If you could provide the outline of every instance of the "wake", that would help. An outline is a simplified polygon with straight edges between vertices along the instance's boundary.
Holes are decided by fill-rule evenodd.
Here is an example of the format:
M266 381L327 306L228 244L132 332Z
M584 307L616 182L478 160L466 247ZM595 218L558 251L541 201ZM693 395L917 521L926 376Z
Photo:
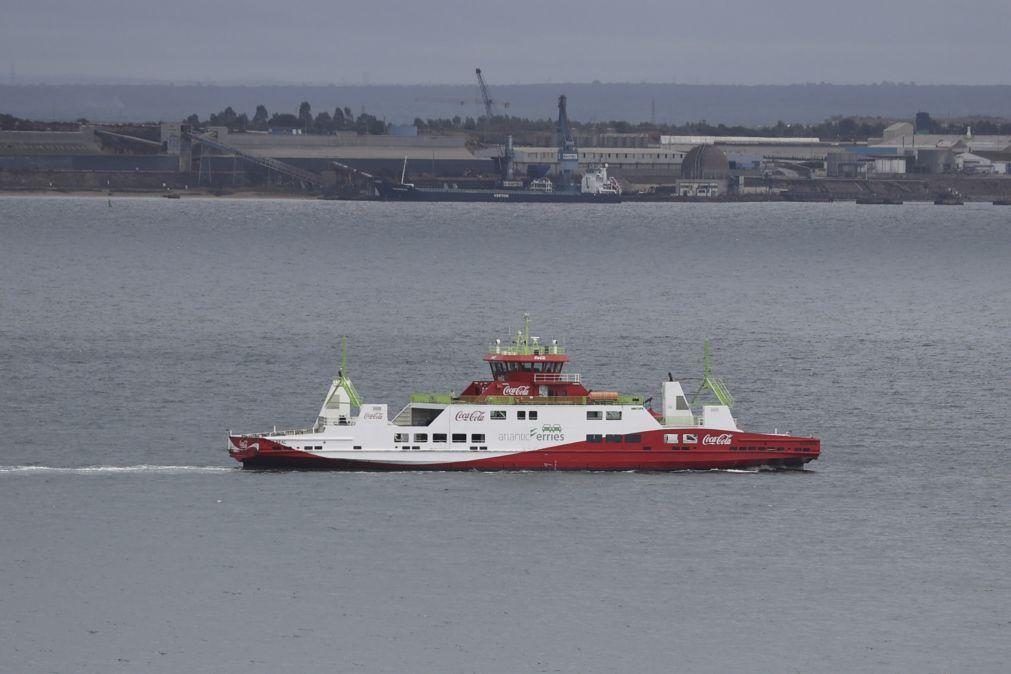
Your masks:
M177 474L234 472L237 468L221 466L190 466L168 465L145 465L127 466L106 466L102 465L94 466L72 467L27 465L7 466L0 466L0 474L44 475L51 474L86 475L127 474Z

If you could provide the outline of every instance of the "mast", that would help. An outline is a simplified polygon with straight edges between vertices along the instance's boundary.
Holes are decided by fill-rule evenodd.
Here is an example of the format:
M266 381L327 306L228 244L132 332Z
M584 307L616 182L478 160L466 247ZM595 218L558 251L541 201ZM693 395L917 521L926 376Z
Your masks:
M733 398L722 380L716 377L712 373L710 358L710 344L708 339L704 339L704 353L703 366L704 372L702 382L693 397L690 404L694 405L696 400L705 389L709 389L719 401L723 405L729 408L733 406Z

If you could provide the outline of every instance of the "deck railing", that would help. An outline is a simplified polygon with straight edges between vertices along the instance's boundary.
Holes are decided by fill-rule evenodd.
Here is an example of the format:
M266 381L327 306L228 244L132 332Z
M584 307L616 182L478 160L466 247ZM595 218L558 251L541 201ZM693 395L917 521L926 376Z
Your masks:
M534 373L534 383L581 383L581 375L578 373Z
M643 405L645 399L643 395L620 395L616 398L597 400L582 396L490 396L485 397L432 393L416 393L411 395L410 399L411 403L444 404L524 405Z

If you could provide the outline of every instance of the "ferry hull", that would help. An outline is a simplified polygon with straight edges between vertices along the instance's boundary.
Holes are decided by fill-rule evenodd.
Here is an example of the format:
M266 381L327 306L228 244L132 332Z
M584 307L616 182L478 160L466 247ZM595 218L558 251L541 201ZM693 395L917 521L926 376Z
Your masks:
M389 450L368 453L369 459L348 457L344 451L338 456L325 456L290 448L262 437L252 444L249 438L230 438L234 448L230 454L246 468L260 469L358 471L530 471L553 470L582 471L661 471L739 469L762 467L798 469L821 455L818 439L787 436L763 436L752 434L740 434L738 443L724 446L663 446L661 442L647 449L645 444L611 449L598 444L576 443L529 451L494 452L495 456L482 456L485 452L455 452L463 456L450 461L425 461L424 452ZM237 449L244 440L246 449ZM388 455L378 459L377 454ZM247 449L255 444L256 450Z

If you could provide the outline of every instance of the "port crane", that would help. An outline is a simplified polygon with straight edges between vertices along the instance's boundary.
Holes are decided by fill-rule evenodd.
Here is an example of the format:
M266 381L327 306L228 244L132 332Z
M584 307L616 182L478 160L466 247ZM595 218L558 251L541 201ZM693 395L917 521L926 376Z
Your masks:
M480 98L469 99L465 98L437 97L417 97L413 100L417 102L439 102L456 104L462 107L472 104L478 104L483 106L486 119L489 120L496 114L496 105L506 109L510 108L510 102L497 100L492 98L486 82L480 68L476 68L475 73L477 78L480 94Z
M480 91L483 104L485 109L486 119L490 120L493 116L495 101L491 98L480 68L476 68L475 71Z
M564 188L571 185L574 175L578 170L579 156L577 146L573 136L567 115L567 98L564 94L559 96L558 105L558 120L556 130L558 137L558 157L559 171Z

